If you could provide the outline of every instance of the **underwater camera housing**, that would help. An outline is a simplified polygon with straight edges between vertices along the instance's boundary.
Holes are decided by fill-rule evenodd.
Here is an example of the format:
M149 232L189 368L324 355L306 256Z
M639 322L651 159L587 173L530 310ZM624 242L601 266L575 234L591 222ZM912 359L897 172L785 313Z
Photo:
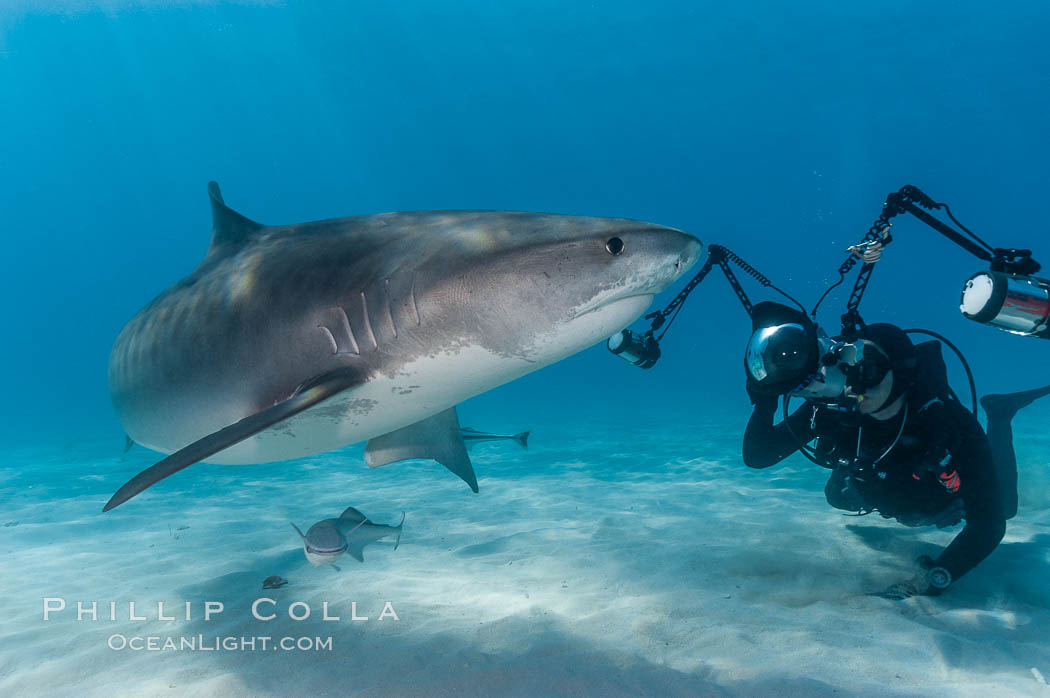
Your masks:
M1023 274L1015 274L999 271L980 271L967 280L962 292L960 308L964 316L979 323L990 325L1014 334L1050 339L1050 281Z
M792 391L792 395L811 400L844 406L853 406L872 388L878 385L886 376L890 367L888 358L876 348L866 351L863 341L849 342L832 340L822 334L818 340L821 356L819 369L812 381Z
M607 345L610 352L620 357L639 368L646 369L653 367L662 354L658 342L651 331L641 335L637 335L630 330L626 329L609 338Z

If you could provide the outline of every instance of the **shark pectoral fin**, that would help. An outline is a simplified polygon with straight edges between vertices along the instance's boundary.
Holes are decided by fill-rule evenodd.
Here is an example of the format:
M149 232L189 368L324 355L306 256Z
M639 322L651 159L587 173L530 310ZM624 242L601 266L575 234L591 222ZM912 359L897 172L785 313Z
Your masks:
M128 481L114 494L102 510L108 511L130 499L161 480L189 466L242 441L325 400L330 397L359 383L361 378L359 372L348 368L341 368L322 375L306 383L291 397L269 408L247 417L199 440L170 455Z
M454 407L419 422L367 441L364 455L366 464L373 468L395 462L412 459L434 459L466 482L474 492L478 493L478 484L459 427L457 414Z
M125 434L125 444L123 454L127 454L135 444L131 437Z
M363 554L363 544L349 544L346 550L347 553L360 562L364 563Z

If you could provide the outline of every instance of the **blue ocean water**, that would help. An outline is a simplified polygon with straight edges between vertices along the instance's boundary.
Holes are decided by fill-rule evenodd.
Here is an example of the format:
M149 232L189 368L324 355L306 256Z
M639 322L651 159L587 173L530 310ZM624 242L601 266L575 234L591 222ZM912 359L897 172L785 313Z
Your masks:
M256 220L275 224L396 210L486 208L629 217L671 225L732 249L809 306L834 279L836 267L878 214L887 193L911 183L951 206L957 217L995 245L1029 248L1050 261L1045 202L1050 179L1050 56L1045 47L1050 11L1045 2L677 2L226 2L202 0L7 0L0 8L0 226L7 403L0 433L7 452L2 496L17 522L8 547L26 585L74 594L70 570L100 565L99 584L173 536L144 512L109 523L96 512L110 492L154 457L140 450L119 461L123 435L109 404L105 372L110 346L123 324L154 296L191 271L207 251L211 225L205 183L217 179L230 206ZM835 688L865 694L886 683L855 640L808 644L822 627L860 615L877 628L885 611L854 603L834 580L833 611L806 594L845 572L835 555L860 569L883 544L882 533L847 533L820 498L821 480L800 461L778 474L744 472L737 448L749 411L740 362L750 323L724 281L713 274L692 296L664 344L664 356L653 371L634 370L598 346L470 401L461 408L464 424L495 430L535 429L530 456L491 446L476 465L495 501L473 506L447 474L416 465L366 473L358 449L289 466L194 472L165 488L164 521L203 530L166 586L163 567L120 591L182 599L202 579L213 596L269 570L305 564L282 516L321 519L361 500L393 521L410 492L431 553L447 549L437 530L447 524L461 589L475 579L497 580L508 561L565 560L584 527L591 567L576 559L565 568L590 580L583 599L561 605L558 584L538 604L485 615L483 636L462 635L459 657L490 678L476 692L509 693L493 657L526 657L512 674L538 691L528 667L554 662L552 673L577 692L762 693L782 685L802 694ZM985 570L958 604L891 628L894 660L909 681L900 694L947 695L1044 690L1029 667L1050 673L1050 648L1036 636L1050 605L1036 571L1045 572L1050 448L1042 429L1050 409L1036 405L1018 421L1018 449L1031 519L1020 518L1002 577ZM930 328L951 337L967 354L983 394L1050 383L1045 344L967 322L957 311L962 282L982 265L914 220L901 219L861 308L867 320ZM851 667L819 678L750 674L719 659L717 639L786 653L793 643L828 650L828 664ZM610 633L633 637L614 649L600 647L603 624L574 636L572 627L594 599L621 595L670 611L607 626ZM208 666L193 690L268 693L289 688L275 678L261 679L255 658ZM394 645L416 647L412 662L442 647L426 630L426 584L397 586L421 635L380 636L379 666L394 667ZM26 657L60 662L54 638L29 620L7 643L6 680L19 689L30 684L17 668ZM723 590L700 573L723 565L734 579L774 578L770 585L742 589L742 606L717 616ZM805 554L780 560L763 524L800 531L792 546L823 545L820 569L805 568ZM413 547L373 554L384 581L434 575L421 558L406 571L392 566ZM236 525L268 510L276 534L242 541ZM572 685L572 665L620 666L622 686L591 674ZM785 633L767 645L762 623L742 620L755 607L781 623ZM853 278L825 302L821 320L834 329ZM905 647L929 641L919 655L940 667L937 681L910 665ZM335 693L340 685L287 660L314 691ZM976 661L981 637L994 637L998 653L985 667ZM539 627L550 645L506 642L501 635L527 637ZM68 568L40 550L36 522ZM655 554L644 565L610 540ZM380 693L392 670L371 676L365 690ZM130 672L148 677L155 666L140 655ZM830 543L811 529L815 522L844 537ZM753 300L776 299L747 279ZM10 608L21 619L40 614L34 606ZM989 588L998 594L996 612L984 612ZM443 686L463 688L448 664ZM456 604L456 594L440 586L440 604ZM72 692L75 683L47 686L46 693ZM337 482L349 493L313 495ZM192 685L192 668L170 683ZM544 524L510 530L533 515ZM707 536L718 551L700 554Z

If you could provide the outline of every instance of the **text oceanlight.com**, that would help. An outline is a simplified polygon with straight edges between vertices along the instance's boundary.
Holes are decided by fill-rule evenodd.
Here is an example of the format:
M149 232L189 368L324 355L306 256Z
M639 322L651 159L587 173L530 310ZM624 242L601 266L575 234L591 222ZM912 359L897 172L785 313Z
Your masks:
M109 636L107 643L110 649L118 651L244 651L270 650L291 651L333 651L332 637L285 637L275 638L268 636L238 637L232 636L214 636L206 637L202 635L174 637L168 636L128 636L119 634Z

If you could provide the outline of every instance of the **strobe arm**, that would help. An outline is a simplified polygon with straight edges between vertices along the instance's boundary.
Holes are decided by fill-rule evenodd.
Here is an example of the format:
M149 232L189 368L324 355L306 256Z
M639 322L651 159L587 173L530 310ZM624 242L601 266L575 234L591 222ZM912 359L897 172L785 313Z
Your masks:
M708 247L708 258L697 273L665 308L646 315L644 319L652 321L649 330L640 335L626 329L612 336L607 343L607 348L614 354L643 369L652 368L661 355L659 344L670 328L688 297L716 266L720 268L748 315L752 314L753 305L732 268L734 264L765 287L774 289L802 308L796 300L777 287L764 275L730 250L720 245L713 244ZM663 332L656 334L662 328Z
M1042 268L1028 249L992 247L956 219L947 204L939 203L914 186L908 185L887 196L881 215L865 237L865 243L874 240L873 232L890 224L891 219L903 213L910 214L960 247L989 265L989 271L978 272L968 279L962 293L960 308L964 316L972 320L997 327L1013 333L1050 339L1050 281L1034 277ZM858 308L874 267L874 263L865 263L857 277L843 318L843 334L851 334L863 327ZM942 209L958 230L928 212ZM858 262L852 255L839 269L841 275L847 272Z

